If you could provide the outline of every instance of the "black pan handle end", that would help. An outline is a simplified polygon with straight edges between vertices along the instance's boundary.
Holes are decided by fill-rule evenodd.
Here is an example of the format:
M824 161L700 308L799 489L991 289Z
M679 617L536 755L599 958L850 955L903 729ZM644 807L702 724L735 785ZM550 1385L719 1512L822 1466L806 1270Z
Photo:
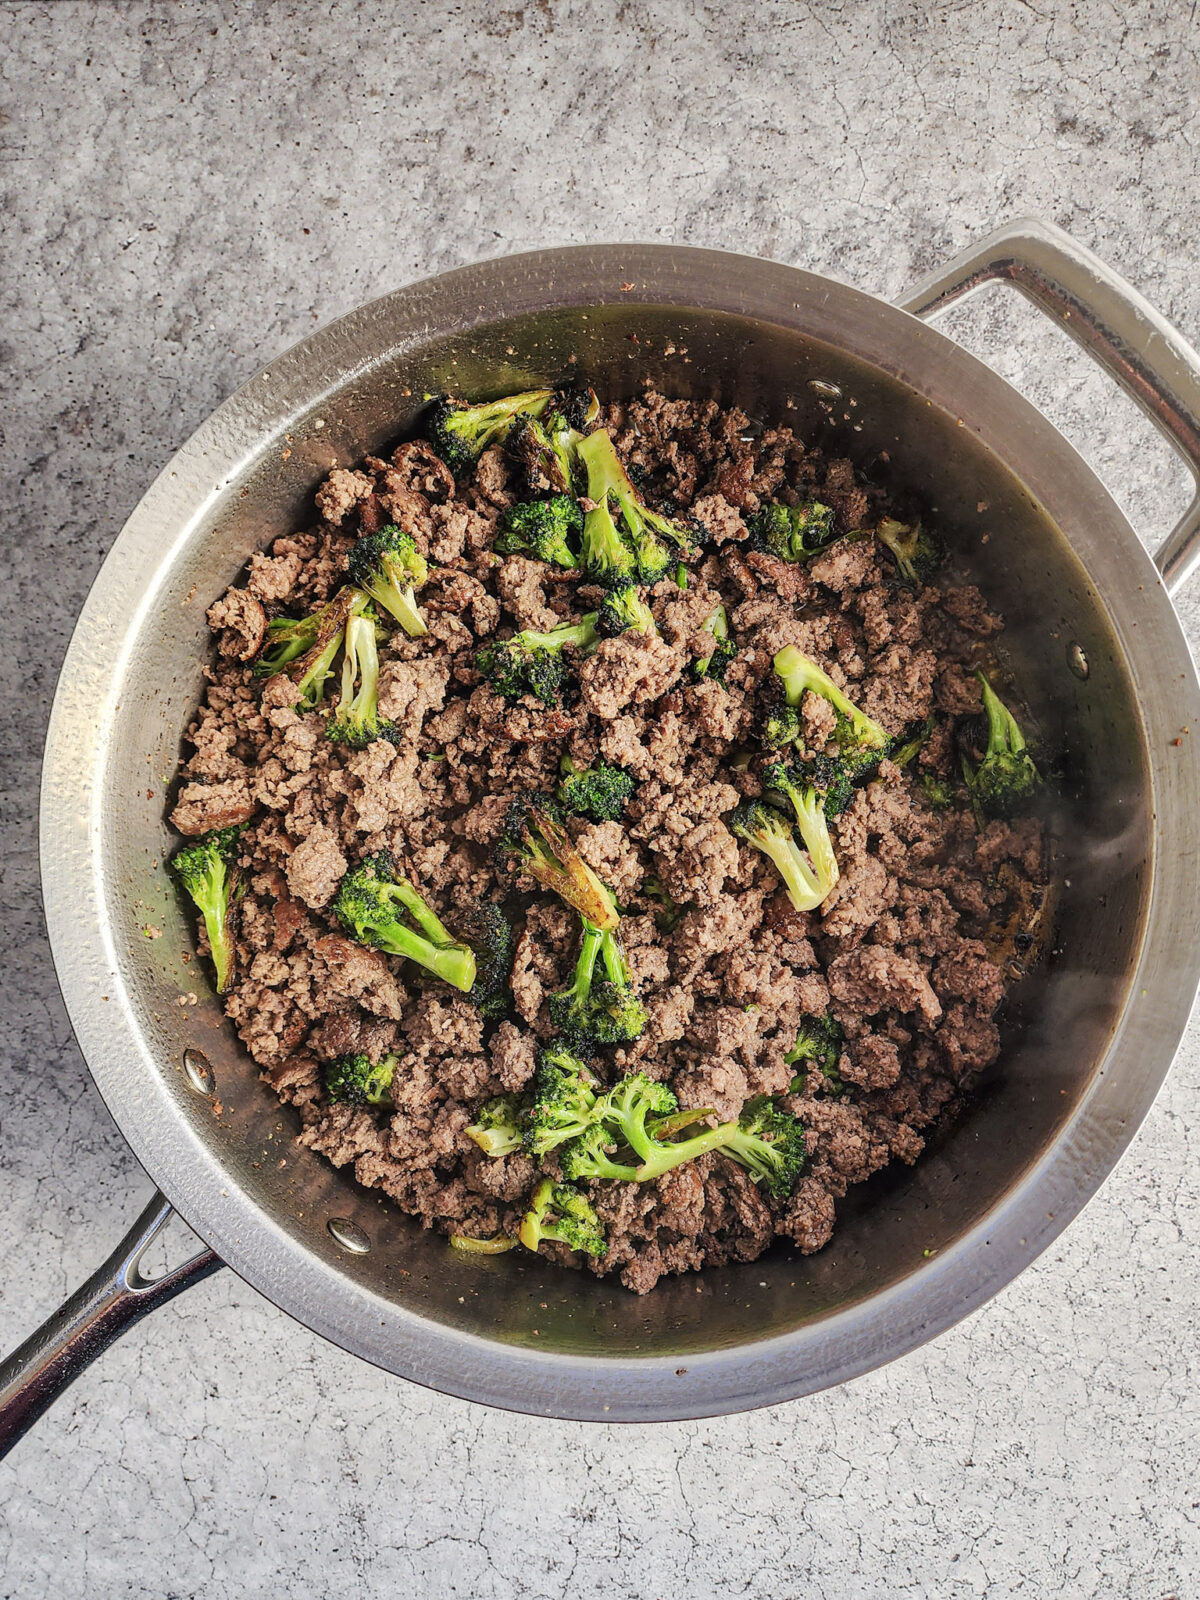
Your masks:
M105 1349L132 1324L185 1289L214 1273L224 1263L209 1249L153 1281L142 1277L140 1265L144 1252L172 1214L172 1207L162 1194L157 1192L113 1254L52 1316L0 1364L0 1456L1 1460L70 1384Z

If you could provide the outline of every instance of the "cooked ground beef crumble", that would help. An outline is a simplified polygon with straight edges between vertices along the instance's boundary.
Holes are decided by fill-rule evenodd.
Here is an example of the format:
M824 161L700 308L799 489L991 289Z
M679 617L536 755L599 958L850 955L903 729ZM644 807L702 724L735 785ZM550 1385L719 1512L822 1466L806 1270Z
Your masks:
M845 530L871 525L888 509L843 460L827 460L784 428L755 432L739 411L652 396L607 408L602 419L648 494L689 512L712 536L685 589L665 580L647 593L659 635L621 634L577 664L578 697L567 711L502 701L476 671L475 650L496 633L549 628L594 606L598 594L579 573L492 551L496 520L515 497L504 452L491 448L462 484L421 440L331 474L316 494L317 524L277 539L208 614L218 651L170 820L186 836L243 823L235 979L225 1006L266 1083L301 1116L301 1141L439 1231L481 1237L516 1231L539 1173L524 1153L490 1159L464 1133L482 1099L528 1084L538 1043L551 1035L546 997L570 981L579 924L552 896L520 894L511 1019L486 1025L468 999L423 971L351 941L328 909L344 872L371 852L387 848L451 929L482 898L503 893L490 852L511 796L553 789L564 753L584 767L599 754L637 780L622 822L570 823L580 853L620 899L629 962L650 1016L644 1037L601 1063L610 1077L634 1069L671 1084L681 1103L735 1116L750 1095L778 1095L807 1128L808 1164L792 1197L777 1201L717 1152L646 1184L595 1182L589 1191L607 1229L608 1253L593 1261L551 1243L546 1253L647 1292L662 1274L757 1257L778 1236L809 1254L829 1241L838 1198L892 1161L915 1162L926 1135L1000 1052L995 1016L1010 980L995 940L1044 880L1042 828L1034 818L978 826L962 791L949 809L934 809L917 777L953 773L952 718L979 712L978 666L1002 626L973 586L900 587L888 553L872 538L839 544L802 566L751 548L744 518L764 500L819 496ZM794 912L765 858L736 840L722 821L758 781L733 759L751 744L770 697L773 655L790 643L814 658L892 735L937 712L939 725L910 770L886 762L831 826L842 877L818 912ZM256 678L251 665L272 615L308 612L340 587L353 539L393 521L413 535L431 567L419 598L430 632L416 640L397 630L381 645L380 711L403 729L403 740L352 752L326 739L322 712L299 713L290 677ZM353 1050L400 1053L390 1112L329 1102L322 1065ZM830 1011L845 1033L838 1094L815 1067L789 1096L795 1068L784 1061L802 1022ZM687 672L713 645L701 626L722 601L739 647L723 684ZM819 747L830 733L829 704L810 693L800 708L806 744ZM647 878L687 909L669 931L659 930Z

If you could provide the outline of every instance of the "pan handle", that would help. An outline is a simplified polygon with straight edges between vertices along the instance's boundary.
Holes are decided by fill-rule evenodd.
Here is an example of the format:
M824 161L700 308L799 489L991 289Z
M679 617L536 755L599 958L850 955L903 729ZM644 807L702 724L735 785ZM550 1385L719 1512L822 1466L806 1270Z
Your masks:
M173 1213L169 1202L158 1192L106 1262L38 1329L0 1365L0 1456L1 1460L77 1376L131 1324L224 1264L210 1249L152 1281L141 1275L140 1263L145 1251Z
M1008 282L1064 328L1134 399L1183 458L1198 488L1184 515L1153 557L1169 593L1174 595L1200 566L1200 354L1128 283L1093 253L1055 226L1027 218L998 230L914 287L898 304L916 316L927 317L991 281Z

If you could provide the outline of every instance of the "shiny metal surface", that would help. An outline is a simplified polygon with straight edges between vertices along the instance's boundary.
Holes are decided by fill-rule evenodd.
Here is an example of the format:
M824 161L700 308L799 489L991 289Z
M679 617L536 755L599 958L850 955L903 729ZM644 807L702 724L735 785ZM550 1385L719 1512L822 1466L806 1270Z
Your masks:
M416 285L362 308L281 357L223 406L172 460L129 520L92 590L67 656L47 743L41 820L46 908L61 985L92 1076L140 1160L195 1230L250 1283L317 1331L391 1371L451 1393L525 1411L603 1420L690 1417L767 1404L845 1380L914 1347L976 1307L1023 1268L1088 1200L1134 1132L1168 1069L1196 988L1194 909L1200 884L1192 800L1200 790L1200 764L1184 726L1200 727L1197 677L1161 580L1113 501L1063 438L1001 379L914 316L820 277L759 261L673 247L621 246L550 251L483 264ZM162 869L164 797L200 687L207 607L256 549L301 520L316 480L404 430L428 388L497 392L581 372L609 393L632 393L645 381L788 420L873 472L924 490L962 561L1009 617L1009 663L1047 738L1063 746L1068 777L1059 837L1066 889L1057 951L1012 1006L1001 1073L917 1166L851 1193L831 1246L811 1259L776 1253L750 1265L667 1282L646 1299L522 1255L461 1257L292 1142L290 1115L260 1083L187 953L194 937ZM189 1083L182 1059L193 1048L210 1062L221 1113ZM346 1254L326 1227L332 1217L360 1231L370 1251ZM138 931L150 919L166 930L152 945ZM1087 659L1086 680L1069 668L1071 648Z

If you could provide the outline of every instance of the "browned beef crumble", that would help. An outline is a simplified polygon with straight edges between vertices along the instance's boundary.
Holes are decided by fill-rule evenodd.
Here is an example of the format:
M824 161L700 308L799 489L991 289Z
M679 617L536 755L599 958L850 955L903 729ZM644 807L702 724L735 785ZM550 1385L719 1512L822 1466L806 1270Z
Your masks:
M513 1019L487 1030L469 1001L420 970L349 941L328 910L342 872L366 853L387 847L448 924L498 887L489 853L510 795L553 787L561 754L621 764L639 783L622 823L574 824L581 852L627 908L622 930L650 1020L643 1038L607 1063L613 1075L633 1066L671 1084L684 1106L702 1104L733 1117L750 1094L785 1094L796 1070L784 1061L802 1020L831 1010L846 1032L838 1095L815 1068L784 1104L805 1122L810 1160L792 1198L773 1201L739 1168L715 1153L647 1185L596 1183L590 1193L607 1228L608 1254L589 1266L645 1293L662 1274L757 1257L778 1235L808 1254L829 1241L838 1198L892 1161L914 1162L930 1129L999 1054L995 1013L1017 968L1004 962L1001 933L1043 900L1043 841L1035 820L976 826L964 797L939 812L925 798L917 773L952 771L951 727L941 724L912 772L885 763L833 827L842 878L819 912L796 914L764 858L736 842L722 820L755 781L731 763L764 714L774 653L789 642L814 657L892 734L924 718L978 711L974 666L1002 625L973 586L899 588L887 555L871 538L836 545L804 568L750 550L744 518L764 499L821 495L844 530L872 524L887 509L842 460L827 461L784 428L756 434L739 411L654 396L610 407L604 420L646 490L691 511L712 538L685 591L663 581L649 595L661 636L608 639L578 668L579 698L569 711L503 703L474 670L477 645L498 630L544 629L585 609L590 593L574 574L491 552L495 520L513 497L503 452L491 449L461 486L423 441L330 475L316 494L317 525L277 540L208 614L218 646L171 820L187 836L244 821L236 980L226 1008L266 1083L300 1113L301 1142L384 1190L428 1227L480 1236L516 1231L537 1174L523 1154L490 1160L463 1133L482 1098L523 1087L533 1074L537 1041L550 1035L546 996L570 977L578 924L552 897L526 895L512 973ZM255 680L250 663L269 615L310 610L338 587L352 538L394 519L415 536L433 568L420 597L430 634L416 641L397 631L381 649L381 713L402 725L406 743L350 752L325 739L321 713L298 714L290 679ZM321 1064L349 1050L399 1053L390 1114L329 1103L322 1088ZM701 624L723 599L740 649L723 685L689 678L689 661L706 653ZM686 910L670 932L660 932L642 885L651 873ZM810 695L801 709L806 741L818 747L830 734L829 706Z

